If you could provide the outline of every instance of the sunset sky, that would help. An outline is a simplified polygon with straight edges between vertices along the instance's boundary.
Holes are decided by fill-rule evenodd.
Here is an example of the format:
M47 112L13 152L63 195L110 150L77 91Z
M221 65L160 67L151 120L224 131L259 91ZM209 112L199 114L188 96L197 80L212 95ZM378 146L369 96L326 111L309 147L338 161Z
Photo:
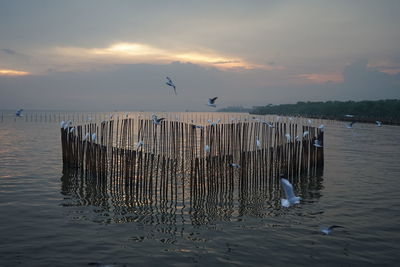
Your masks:
M400 1L347 1L234 1L113 1L91 0L81 1L33 0L0 0L0 109L18 109L133 110L211 110L206 104L209 97L219 96L217 107L240 105L248 107L268 104L291 103L305 101L391 99L400 97ZM167 75L177 84L177 97L165 83Z

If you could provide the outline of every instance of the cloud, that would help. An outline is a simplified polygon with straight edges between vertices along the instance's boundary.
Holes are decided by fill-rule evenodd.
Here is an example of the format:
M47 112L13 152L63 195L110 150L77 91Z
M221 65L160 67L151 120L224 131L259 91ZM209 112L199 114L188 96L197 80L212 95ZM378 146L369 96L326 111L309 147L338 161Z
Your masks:
M72 68L85 67L102 64L102 65L119 64L138 64L142 63L159 64L168 64L175 61L186 62L201 65L207 67L214 67L223 70L242 69L246 70L253 69L262 69L267 70L282 69L282 66L262 65L250 62L242 58L235 56L225 55L209 49L190 49L180 50L163 48L141 43L118 42L105 47L99 48L98 47L88 48L68 46L60 46L50 49L50 54L54 55L52 64L63 63Z
M5 48L1 48L3 49L0 49L0 51L5 53L9 55L14 55L18 53L14 51L15 50Z
M335 73L327 74L312 73L310 74L301 74L296 76L299 78L304 79L312 83L322 84L323 83L331 82L338 83L343 82L343 76L340 74Z

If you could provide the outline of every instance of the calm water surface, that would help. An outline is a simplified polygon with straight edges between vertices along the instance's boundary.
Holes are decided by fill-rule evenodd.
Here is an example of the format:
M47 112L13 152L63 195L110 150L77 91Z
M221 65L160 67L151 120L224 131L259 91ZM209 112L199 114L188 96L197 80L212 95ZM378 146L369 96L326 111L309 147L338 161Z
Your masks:
M303 199L301 205L285 209L279 207L280 191L271 191L266 194L255 194L246 200L234 199L227 205L214 208L199 208L194 211L186 207L175 207L171 205L125 208L118 203L118 198L91 192L87 185L79 185L79 181L71 184L68 177L63 177L61 158L60 135L58 123L29 122L8 120L0 123L0 236L0 266L160 266L215 265L264 266L269 265L296 266L300 265L321 266L396 266L400 258L400 199L398 182L400 178L400 127L390 126L377 127L370 124L355 124L353 129L346 129L343 123L325 121L325 166L322 176L310 178L308 185L296 186L298 193ZM328 236L319 233L320 227L334 224L344 226Z

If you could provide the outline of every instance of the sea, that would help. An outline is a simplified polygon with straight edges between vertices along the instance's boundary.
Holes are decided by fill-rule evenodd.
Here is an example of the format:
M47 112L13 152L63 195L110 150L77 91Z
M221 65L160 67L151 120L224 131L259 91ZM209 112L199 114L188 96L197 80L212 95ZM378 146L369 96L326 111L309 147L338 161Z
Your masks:
M263 190L244 199L238 193L221 205L207 199L210 204L194 208L188 203L184 206L136 203L127 205L120 201L121 196L106 191L96 195L96 184L73 182L63 171L60 132L60 120L69 118L68 112L31 114L25 112L25 117L16 117L12 111L3 111L0 117L0 266L223 266L399 266L400 256L400 126L354 123L352 130L346 127L345 122L324 120L313 121L314 125L325 124L324 147L324 169L313 177L298 177L309 184L294 186L295 193L302 198L301 203L284 209L280 204L280 199L284 196L280 187ZM77 113L74 120L101 119L106 117L107 112ZM321 229L338 224L329 235L322 234ZM197 114L174 113L173 116L189 117ZM209 118L217 118L220 114L212 113ZM249 114L236 115L251 119ZM204 113L197 117L204 118Z

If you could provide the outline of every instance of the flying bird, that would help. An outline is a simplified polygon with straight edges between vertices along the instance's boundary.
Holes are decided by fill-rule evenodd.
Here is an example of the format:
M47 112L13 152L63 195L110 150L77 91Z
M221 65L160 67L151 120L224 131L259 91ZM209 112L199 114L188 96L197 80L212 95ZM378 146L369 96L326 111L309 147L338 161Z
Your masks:
M18 109L16 112L16 116L19 117L23 116L22 115L22 113L23 109Z
M345 116L346 117L351 118L355 117L353 116L355 115L347 114L343 116Z
M344 228L344 227L337 225L333 225L327 228L322 228L321 231L323 234L328 235L332 232L334 228Z
M380 127L382 126L382 122L380 121L376 121L377 126Z
M284 191L286 196L286 199L281 199L281 205L284 207L290 207L290 205L296 204L300 203L300 197L295 196L292 185L287 179L283 178L280 179Z
M208 100L208 104L207 105L212 107L216 107L216 106L215 102L218 97L213 97L215 98L209 98Z
M177 95L176 88L176 86L175 85L169 77L167 77L165 78L169 81L166 82L167 85L173 87L175 95Z

